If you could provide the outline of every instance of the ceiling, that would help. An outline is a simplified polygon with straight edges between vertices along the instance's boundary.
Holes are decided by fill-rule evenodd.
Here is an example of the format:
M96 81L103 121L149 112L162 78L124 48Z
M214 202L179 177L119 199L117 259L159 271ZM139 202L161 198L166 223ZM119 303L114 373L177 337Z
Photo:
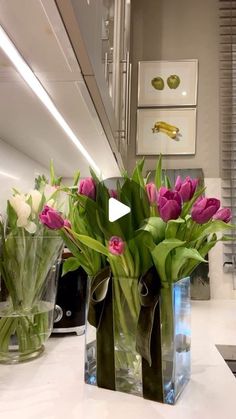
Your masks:
M119 176L119 170L115 159L91 100L65 30L53 0L0 0L0 23L3 27L21 54L49 94L59 111L103 173L104 177ZM82 176L86 176L89 172L88 164L79 151L19 75L4 53L0 49L0 139L13 146L47 168L52 157L58 175L65 177L72 177L74 171L80 169Z

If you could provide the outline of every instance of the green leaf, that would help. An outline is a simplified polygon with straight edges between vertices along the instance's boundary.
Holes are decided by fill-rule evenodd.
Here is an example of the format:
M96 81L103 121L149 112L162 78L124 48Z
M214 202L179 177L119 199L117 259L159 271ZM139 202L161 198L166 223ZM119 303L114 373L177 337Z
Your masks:
M164 177L164 186L169 189L171 189L172 186L168 176L165 174Z
M90 172L93 179L95 180L96 184L99 184L100 180L93 169L90 167Z
M75 257L79 257L81 254L81 249L79 245L79 243L75 243L75 242L65 231L61 230L60 229L60 234L66 246L71 252Z
M80 175L80 171L79 170L75 172L73 179L73 186L77 186L79 181Z
M199 262L207 262L200 254L196 249L192 249L184 247L182 248L177 248L174 255L172 256L171 261L171 277L172 281L175 281L179 279L179 274L182 268L185 264L188 259L192 259Z
M70 257L63 262L63 266L62 275L63 276L67 273L71 271L74 271L78 269L81 265L80 261L76 258L74 257Z
M10 230L14 230L16 228L17 224L17 215L15 211L11 205L9 201L7 201L7 225L9 226Z
M221 232L227 230L235 229L236 227L236 226L226 223L220 220L212 220L211 223L206 225L206 227L205 229L203 225L202 228L200 235L196 238L199 239L200 239L208 236L213 233Z
M157 162L156 170L155 175L155 184L158 189L162 186L162 156L161 153Z
M185 242L177 239L166 239L157 245L153 251L151 252L155 266L162 282L162 283L166 283L170 281L171 279L172 278L168 278L166 266L166 261L168 256L171 252L174 249L178 247L184 246Z
M137 162L135 168L133 172L132 179L130 179L140 185L141 188L145 188L144 180L143 177L142 173L145 160L144 157L143 159Z
M146 176L145 181L145 185L148 183L151 175L151 171L149 171Z
M51 185L54 185L55 181L55 174L53 160L52 158L50 161L50 181Z
M75 233L76 232L72 232L73 235L78 241L92 249L106 256L109 256L109 253L107 248L101 243L98 240L94 239L91 237Z
M159 217L149 217L149 218L145 220L144 225L139 229L146 231L150 233L155 243L156 244L157 244L162 241L165 237L165 235L166 223Z
M136 274L138 276L143 273L147 272L147 271L153 264L151 253L155 246L152 236L148 231L142 230L138 230L135 235L134 238L128 241L128 246L133 256Z
M198 249L199 254L203 257L205 257L212 248L214 247L218 240L217 241L217 237L214 233L212 237L209 241L206 240L202 246ZM195 260L191 260L186 263L186 266L183 267L182 274L181 276L184 277L190 275L197 266L199 263L199 262Z
M121 189L120 194L120 201L131 208L131 213L130 213L118 220L120 228L121 228L126 238L130 238L134 233L140 226L144 219L148 218L150 214L150 206L147 195L144 188L140 187L140 185L133 181L126 179Z
M180 224L184 224L185 222L186 221L181 218L179 218L175 220L171 220L167 222L165 233L165 238L168 239L175 238Z

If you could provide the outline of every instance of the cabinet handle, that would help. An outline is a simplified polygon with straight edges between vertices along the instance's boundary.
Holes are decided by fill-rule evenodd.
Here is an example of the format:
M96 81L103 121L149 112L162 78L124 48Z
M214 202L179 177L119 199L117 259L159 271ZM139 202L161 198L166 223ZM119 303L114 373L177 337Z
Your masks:
M104 59L105 57L104 69L104 73L106 82L108 82L108 78L109 70L108 65L109 67L108 56L108 52L105 52Z
M129 51L127 51L126 56L126 77L125 96L125 135L128 146L130 143L130 112L131 92L131 73L132 65L130 62L130 55Z

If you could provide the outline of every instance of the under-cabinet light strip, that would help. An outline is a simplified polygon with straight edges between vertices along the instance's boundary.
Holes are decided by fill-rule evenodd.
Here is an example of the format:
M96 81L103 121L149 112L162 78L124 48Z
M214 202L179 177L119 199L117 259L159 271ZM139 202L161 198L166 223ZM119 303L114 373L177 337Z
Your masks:
M15 180L19 180L20 178L13 175L0 170L0 176L2 176L10 178Z
M74 133L54 104L50 97L26 62L24 60L17 49L4 30L0 25L0 46L16 68L22 77L55 119L64 131L80 152L97 174L101 174L101 171L92 158L88 152Z

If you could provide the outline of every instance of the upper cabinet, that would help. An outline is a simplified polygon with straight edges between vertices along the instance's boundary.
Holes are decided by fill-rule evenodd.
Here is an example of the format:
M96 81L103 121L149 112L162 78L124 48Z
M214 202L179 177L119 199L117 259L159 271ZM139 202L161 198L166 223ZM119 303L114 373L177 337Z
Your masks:
M129 54L130 2L128 0L55 0L79 63L84 79L89 90L103 126L112 148L118 150L117 158L122 157L124 162L126 158L129 126L130 71Z
M73 138L78 139L102 172L104 177L119 176L123 163L116 145L112 146L107 140L104 129L88 90L75 53L57 7L54 0L5 0L0 2L0 23L17 48L21 55L49 95L57 109L73 132ZM1 91L0 104L0 139L12 146L47 168L52 157L57 173L65 177L71 177L76 169L80 169L82 177L89 175L89 164L75 145L25 82L1 48L0 51L0 87Z

